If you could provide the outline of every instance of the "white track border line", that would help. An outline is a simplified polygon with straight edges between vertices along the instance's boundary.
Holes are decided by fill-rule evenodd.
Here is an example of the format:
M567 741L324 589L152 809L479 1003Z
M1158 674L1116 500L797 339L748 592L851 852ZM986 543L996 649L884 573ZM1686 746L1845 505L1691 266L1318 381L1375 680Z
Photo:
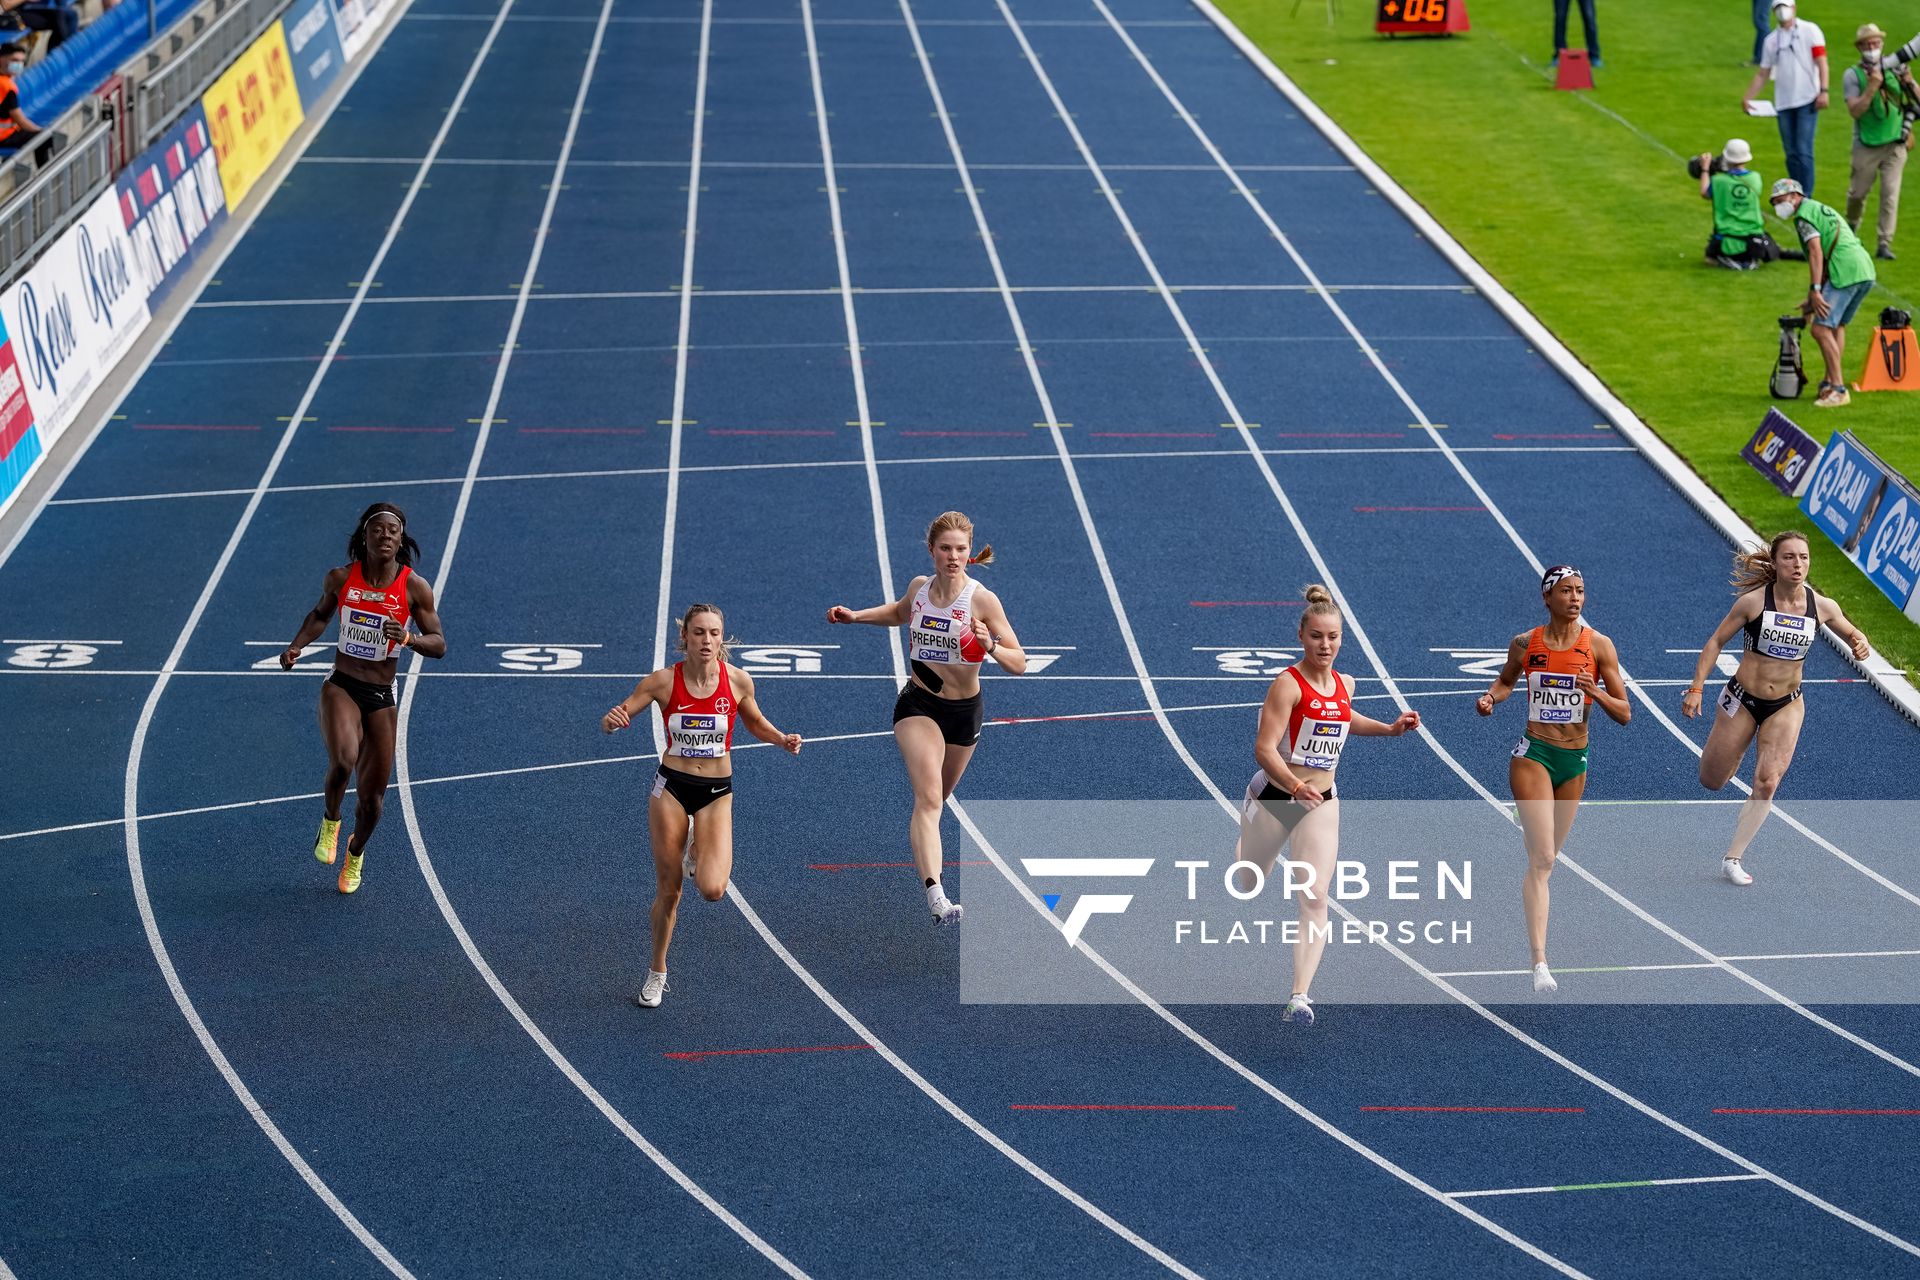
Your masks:
M376 1260L395 1276L412 1280L412 1274L357 1218L291 1143L245 1084L205 1024L172 963L147 890L138 816L139 773L146 739L158 704L281 464L361 304L393 244L508 17L515 0L504 0L448 109L346 311L295 410L142 707L129 750L123 792L125 842L130 879L147 941L174 1001L205 1052L241 1105L312 1191ZM356 76L372 61L372 50L350 72ZM44 502L21 528L20 538L44 509ZM264 198L255 206L254 215L269 202ZM95 436L109 418L108 414L95 428ZM192 309L183 306L180 318Z
M1435 445L1493 517L1536 575L1544 566L1495 501L1441 437L1419 405L1364 339L1357 326L1326 290L1304 258L1102 0L1091 0L1154 84L1283 249L1409 411L1415 415ZM1793 1012L1918 1079L1920 1067L1801 1005L1722 958L1635 903L1561 851L1560 858L1575 873L1646 924ZM1422 737L1465 782L1517 826L1517 814L1498 799L1440 745L1437 734L1423 728ZM1877 882L1919 905L1918 898L1823 840L1819 843ZM1642 702L1682 743L1693 745L1644 690L1633 689ZM1236 422L1239 416L1195 339L1193 349ZM1387 674L1369 645L1366 650L1382 677ZM1178 306L1168 294L1168 304L1178 315ZM1182 316L1182 328L1192 338Z
M1391 692L1398 692L1354 613L1349 609L1334 577L1264 457L1260 456L1252 437L1236 405L1206 355L1178 303L1167 290L1155 264L1071 115L1011 11L1003 0L995 0L1035 75L1047 93L1059 118L1074 140L1090 170L1152 279L1159 285L1169 310L1181 328L1194 355L1267 480L1270 489L1286 514L1302 545L1334 595L1363 649ZM1520 1041L1645 1115L1696 1141L1749 1171L1762 1174L1782 1188L1890 1244L1919 1257L1920 1248L1884 1229L1836 1206L1701 1134L1562 1055L1492 1012L1478 1002L1439 978L1399 948L1389 942L1380 944L1432 983ZM1441 757L1450 763L1457 773L1502 813L1507 813L1506 806L1501 804L1448 754L1431 733L1423 727L1422 736ZM1784 996L1778 996L1781 1002L1848 1039L1896 1062L1900 1061L1876 1046L1872 1046L1787 1000ZM1230 816L1237 816L1237 809L1204 774L1196 770L1196 774ZM1162 724L1182 758L1190 759L1168 721ZM1761 984L1720 961L1729 972L1759 988L1770 991ZM1198 136L1205 138L1197 123L1181 107L1181 113ZM1650 922L1665 929L1623 898L1618 900ZM1142 59L1143 64L1155 81L1163 85L1150 63ZM1295 253L1295 259L1310 280L1315 279ZM1479 492L1478 486L1456 461L1455 465ZM1687 941L1690 948L1702 954L1711 954ZM1102 0L1091 0L1098 7L1106 13ZM1123 39L1127 39L1123 28L1113 24ZM1605 892L1612 893L1605 885L1593 882ZM1570 866L1576 865L1562 854L1562 859ZM1169 90L1164 90L1171 101L1177 102ZM1292 252L1290 244L1282 238L1282 243ZM1346 916L1345 909L1333 904ZM1231 176L1231 167L1223 165ZM1492 502L1488 500L1489 509L1494 510ZM1576 867L1583 876L1588 874Z
M1471 1221L1500 1240L1567 1276L1584 1274L1514 1232L1454 1200L1407 1169L1363 1143L1269 1082L1170 1012L1081 940L1075 945L1134 998L1223 1065L1316 1128L1392 1176ZM1048 424L1059 422L1012 292L917 23L910 0L899 1L922 72L1016 336L1036 394ZM1174 732L1136 642L1060 428L1049 427L1084 530L1144 695L1162 732L1204 787L1231 809ZM1053 914L1003 860L955 797L949 797L948 806L1005 878L1034 909L1054 921Z
M1760 534L1719 497L1685 462L1466 250L1253 42L1209 0L1190 0L1338 151L1417 228L1482 295L1660 471L1663 476L1735 546L1761 542ZM1874 685L1906 719L1920 726L1920 694L1901 672L1875 650L1862 662L1827 628L1821 630L1835 651Z
M585 1078L513 996L485 958L454 907L431 860L412 793L408 728L419 682L409 680L398 708L395 756L402 813L418 866L445 922L476 972L503 1006L548 1059L615 1129L685 1192L785 1275L805 1280L806 1273L730 1211L649 1140ZM494 416L497 412L546 242L601 51L615 0L604 0L558 154L518 296L482 416L434 582L442 604ZM709 23L702 21L696 109L704 105ZM425 659L415 651L409 673L417 676ZM697 109L694 139L697 156L700 126ZM712 0L704 0L703 17L711 16Z
M1759 1174L1742 1174L1636 1180L1627 1180L1615 1183L1576 1184L1564 1186L1544 1186L1449 1192L1453 1198L1470 1198L1601 1190L1623 1190L1654 1186L1692 1185L1764 1180Z

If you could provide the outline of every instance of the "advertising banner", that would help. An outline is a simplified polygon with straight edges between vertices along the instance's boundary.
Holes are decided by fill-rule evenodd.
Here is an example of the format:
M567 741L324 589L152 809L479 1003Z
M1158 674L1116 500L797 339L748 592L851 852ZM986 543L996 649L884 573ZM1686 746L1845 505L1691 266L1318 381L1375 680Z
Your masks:
M1801 508L1818 527L1852 556L1856 548L1869 504L1881 487L1887 471L1883 464L1846 431L1835 431L1819 458L1801 500Z
M41 450L39 438L26 397L24 385L3 320L0 320L0 510L4 510L39 456Z
M73 420L104 374L122 357L149 320L144 283L138 279L135 255L124 224L118 193L108 190L25 275L0 296L0 322L6 329L43 447L50 447Z
M330 0L334 8L335 18L340 42L347 58L356 58L368 43L393 0Z
M226 217L225 196L202 107L195 103L185 118L123 172L117 182L122 215L148 297L149 311L156 309Z
M282 22L300 99L306 109L311 110L328 85L339 75L346 62L330 0L297 0L283 15Z
M1805 488L1820 450L1813 439L1776 409L1769 409L1763 421L1742 450L1741 456L1786 496L1798 498Z
M1916 581L1920 579L1920 498L1902 476L1890 474L1875 510L1868 517L1866 530L1859 541L1855 562L1898 607L1907 608L1914 597Z
M282 25L276 22L216 80L201 99L214 148L228 212L235 212L304 119Z

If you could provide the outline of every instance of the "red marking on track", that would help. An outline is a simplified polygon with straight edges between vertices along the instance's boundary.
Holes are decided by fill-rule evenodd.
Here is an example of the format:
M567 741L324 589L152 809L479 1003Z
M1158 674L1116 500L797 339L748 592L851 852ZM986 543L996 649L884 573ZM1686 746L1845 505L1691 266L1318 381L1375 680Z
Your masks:
M1236 1105L1210 1104L1011 1104L1010 1109L1017 1111L1114 1111L1137 1112L1216 1112L1237 1110Z
M1478 512L1483 512L1485 508L1478 506L1354 506L1353 511L1363 513L1384 513L1389 512L1412 513Z
M826 429L722 429L708 428L705 433L711 436L791 436L828 437L835 434L834 430Z
M710 1057L762 1055L863 1050L872 1049L870 1044L854 1044L755 1048L665 1052L662 1056L675 1061L699 1061Z
M262 428L258 425L242 424L181 424L135 423L132 429L141 430L237 432L242 431L258 431Z
M959 430L923 431L914 431L902 430L894 434L903 437L1022 437L1030 433L1015 431L963 431Z
M1278 432L1273 434L1279 438L1302 439L1402 439L1405 433L1387 432Z
M1124 439L1147 438L1212 438L1217 436L1219 432L1090 432L1091 438L1120 438Z
M1150 715L1063 715L1032 717L990 717L988 723L1007 725L1069 721L1082 722L1121 721L1153 721L1154 717Z
M1518 1114L1582 1114L1586 1110L1582 1107L1473 1106L1457 1106L1435 1105L1431 1106L1364 1106L1359 1109L1365 1112L1431 1113Z
M648 429L640 427L522 427L517 429L520 434L645 434Z
M1789 1115L1812 1116L1920 1116L1920 1109L1853 1109L1819 1108L1714 1108L1712 1113L1726 1115Z
M1593 439L1592 432L1586 433L1496 433L1491 437L1497 440L1542 439L1589 440Z
M326 428L331 432L366 433L420 433L443 434L452 433L455 429L450 426L443 427L423 426L381 426L337 425Z
M899 862L863 862L832 864L808 864L807 869L834 872L856 869L909 868L918 865L910 860ZM959 861L951 861L944 862L943 867L976 866L987 866L992 864L985 860Z
M1189 602L1190 606L1207 608L1249 606L1302 606L1305 601L1295 600L1229 600L1209 601L1195 600Z

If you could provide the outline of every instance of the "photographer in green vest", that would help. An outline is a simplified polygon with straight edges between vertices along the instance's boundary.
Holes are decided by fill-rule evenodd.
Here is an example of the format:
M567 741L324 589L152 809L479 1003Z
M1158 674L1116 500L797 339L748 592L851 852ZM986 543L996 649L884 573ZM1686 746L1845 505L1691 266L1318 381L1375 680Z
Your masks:
M1856 232L1860 229L1866 198L1877 177L1880 185L1876 257L1892 261L1901 177L1910 147L1913 112L1920 109L1920 88L1916 88L1911 69L1902 65L1882 66L1884 32L1872 22L1857 29L1855 44L1861 60L1844 71L1842 87L1848 110L1854 121L1851 174L1846 207L1848 223Z
M1806 197L1798 181L1786 177L1773 184L1771 198L1774 215L1792 224L1806 251L1811 283L1802 311L1812 316L1811 330L1825 363L1825 374L1814 402L1816 407L1840 407L1851 401L1843 376L1845 329L1876 282L1876 274L1872 259L1836 209Z
M1712 203L1713 226L1704 254L1710 263L1730 269L1749 270L1787 255L1762 228L1763 188L1761 176L1745 167L1752 159L1751 147L1744 139L1730 139L1720 157L1705 152L1688 163L1688 171L1699 180L1699 197Z

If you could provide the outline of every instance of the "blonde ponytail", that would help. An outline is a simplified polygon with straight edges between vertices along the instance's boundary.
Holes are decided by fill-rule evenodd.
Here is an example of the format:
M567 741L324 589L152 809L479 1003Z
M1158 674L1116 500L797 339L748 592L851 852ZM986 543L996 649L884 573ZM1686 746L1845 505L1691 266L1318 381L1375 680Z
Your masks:
M685 613L675 624L679 639L678 648L684 654L687 648L686 637L688 625L695 616L702 613L711 613L720 619L724 635L725 617L723 611L716 605L708 603L696 603L689 605ZM719 661L724 664L729 661L730 646L738 641L730 638L723 638L717 647Z
M971 545L975 528L967 516L957 511L948 511L936 518L929 527L927 535L927 544L930 550L941 534L950 531L959 531L966 534ZM993 547L988 544L969 557L967 564L972 565L991 565L994 558Z
M1811 547L1806 535L1796 530L1785 530L1773 536L1765 546L1751 545L1738 549L1733 556L1732 574L1729 581L1736 594L1741 594L1773 584L1778 576L1774 561L1780 546L1785 542L1797 540Z

